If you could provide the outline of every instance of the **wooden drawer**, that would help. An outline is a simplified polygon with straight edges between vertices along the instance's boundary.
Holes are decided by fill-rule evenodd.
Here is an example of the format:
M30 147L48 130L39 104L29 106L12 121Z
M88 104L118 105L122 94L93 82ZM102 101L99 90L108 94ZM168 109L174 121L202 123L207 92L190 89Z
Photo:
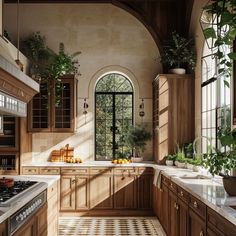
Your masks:
M47 198L48 200L55 195L59 194L58 193L58 181L56 181L53 185L49 186L47 190Z
M90 171L91 176L92 175L101 174L112 174L113 173L112 168L91 168Z
M61 168L61 174L71 174L69 175L74 174L89 174L89 169L87 168Z
M114 171L114 173L118 175L122 174L123 175L128 174L126 175L134 174L138 174L138 169L136 168L115 168Z
M25 175L35 175L39 174L39 168L35 167L22 167L22 174Z
M190 201L189 206L200 216L205 220L206 218L206 205L202 202L196 198L191 195L190 196Z
M60 168L53 167L51 168L47 167L45 168L40 168L39 173L43 175L59 175L60 173Z
M138 171L139 174L153 174L153 168L149 167L142 167L144 168L139 168Z
M236 235L236 226L234 225L230 222L221 216L216 212L208 207L207 210L207 219L208 227L211 228L212 228L212 230L221 232L222 233L218 235L222 235L229 236Z
M178 194L178 197L186 203L188 204L189 200L189 193L180 187L178 186L177 190Z
M173 181L169 181L169 188L172 192L177 193L177 186Z
M169 184L169 180L166 176L162 175L161 176L161 181L163 185L164 183L167 187Z

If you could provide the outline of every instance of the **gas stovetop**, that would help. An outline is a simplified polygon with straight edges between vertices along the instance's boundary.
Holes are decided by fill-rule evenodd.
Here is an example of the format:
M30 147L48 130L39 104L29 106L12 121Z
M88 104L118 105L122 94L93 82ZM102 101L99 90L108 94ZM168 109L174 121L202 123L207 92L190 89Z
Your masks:
M3 202L4 203L20 193L37 183L36 181L15 181L13 186L12 187L8 187L0 186L0 206Z

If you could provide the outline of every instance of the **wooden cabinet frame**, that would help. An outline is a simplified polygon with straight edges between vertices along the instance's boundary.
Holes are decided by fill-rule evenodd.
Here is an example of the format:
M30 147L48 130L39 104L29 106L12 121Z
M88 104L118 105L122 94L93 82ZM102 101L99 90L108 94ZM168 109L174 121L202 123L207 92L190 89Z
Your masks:
M74 132L75 128L75 119L77 111L76 107L77 91L77 80L73 77L75 76L64 76L61 80L61 84L69 84L70 90L69 108L65 105L70 114L69 117L69 122L65 123L69 123L69 127L60 127L56 127L56 121L57 117L56 112L56 105L55 86L54 82L48 81L50 82L44 82L47 83L48 90L48 94L43 96L47 96L48 105L47 114L47 127L33 127L33 107L34 99L31 100L28 105L28 131L31 132ZM64 108L61 108L61 113L62 113L61 117L63 117L64 111L65 113ZM43 97L42 100L39 99L40 102L43 102ZM41 115L40 114L38 119L40 119ZM62 120L62 126L64 124ZM39 112L41 111L39 107ZM63 92L63 89L60 91Z

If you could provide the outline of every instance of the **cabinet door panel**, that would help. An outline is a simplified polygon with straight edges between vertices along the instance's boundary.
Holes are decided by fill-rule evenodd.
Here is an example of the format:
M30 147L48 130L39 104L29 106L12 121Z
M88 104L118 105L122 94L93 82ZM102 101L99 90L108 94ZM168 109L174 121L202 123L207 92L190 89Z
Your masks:
M136 206L136 200L137 198L135 193L136 193L137 186L136 185L136 176L128 175L127 176L123 175L124 176L114 176L114 192L115 190L114 197L114 207L117 209L134 209Z
M14 236L34 236L35 234L34 235L35 229L35 221L33 217L31 220L30 219L27 223L26 222L24 226L20 228L17 232L12 235Z
M139 175L138 182L138 208L141 209L151 209L152 207L152 193L153 177L152 175L144 174L140 176Z
M179 231L179 236L187 236L188 234L188 205L183 201L179 199L178 198L179 214L179 221L178 228L179 226L178 233Z
M176 194L175 194L171 191L169 191L169 220L169 236L176 236L178 235L177 231L178 219L178 208L179 210L177 203L177 198Z
M168 215L169 210L168 193L168 187L166 185L162 184L162 205L161 218L161 222L164 229L166 233L168 232L169 220L169 213Z
M89 177L87 176L76 176L76 209L79 210L83 210L89 209Z
M193 236L206 235L206 224L204 220L196 214L193 210L189 209L189 235Z
M90 176L90 206L91 208L100 209L109 209L113 208L113 198L112 200L113 194L113 188L112 190L113 184L113 179L112 175L100 174L102 175L94 175Z
M75 185L76 179L75 181L75 176L62 176L61 181L61 210L75 210Z

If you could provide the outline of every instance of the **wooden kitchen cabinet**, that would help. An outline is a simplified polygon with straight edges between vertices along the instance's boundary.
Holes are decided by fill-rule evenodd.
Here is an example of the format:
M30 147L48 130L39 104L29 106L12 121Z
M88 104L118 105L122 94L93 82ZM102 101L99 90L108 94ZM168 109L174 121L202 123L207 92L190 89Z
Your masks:
M231 223L216 212L208 207L207 210L207 235L212 236L229 236L236 235L236 226Z
M194 130L191 128L194 127L194 78L190 75L183 75L163 74L156 77L153 82L153 137L154 157L156 161L161 160L167 155L171 154L175 151L177 142L180 146L186 143L192 142L194 138Z
M113 173L111 168L91 168L90 171L90 208L93 209L112 209L113 207Z
M197 213L190 208L189 211L189 235L194 236L205 236L206 234L206 223L204 219L200 217Z
M77 80L72 76L66 76L61 79L60 86L56 85L53 81L42 82L40 85L40 93L36 94L33 98L29 103L28 108L28 130L31 132L73 132L75 127L76 107L76 99L75 99L77 84Z
M24 224L20 229L16 231L17 232L12 235L14 236L35 236L36 227L35 223L35 219L33 218L32 218L28 221L26 221L28 222Z
M70 175L66 176L62 176L61 179L61 183L60 190L61 188L60 201L60 208L62 211L65 210L69 211L74 210L75 210L75 195L76 183L76 179L75 175L70 176Z
M7 222L6 221L1 223L0 224L0 236L7 236Z
M179 207L177 201L177 195L171 191L169 191L169 199L168 197L169 203L168 202L169 206L169 226L168 235L171 236L178 236L178 226L179 216L178 211L179 213Z
M117 209L136 209L137 205L137 174L136 169L133 169L124 168L120 169L116 169L114 175L114 208Z
M169 190L167 185L162 182L162 187L161 185L162 191L162 198L161 196L162 201L161 216L161 223L165 231L166 232L170 232L168 231L169 229L169 199L168 201L169 197Z
M139 173L137 181L138 181L138 208L141 209L151 210L152 208L152 199L153 193L152 195L153 183L153 169L151 168L139 168Z
M78 175L80 176L76 176L76 182L75 199L75 204L76 210L88 210L89 208L89 176L88 176Z
M67 168L63 169L61 169L61 173L64 173L61 177L60 196L60 210L63 211L87 210L89 209L89 175L80 175L78 174L74 175L70 175L64 174L67 173L77 173L77 169L75 168L70 168L72 169ZM88 169L82 169L87 173L88 173Z

